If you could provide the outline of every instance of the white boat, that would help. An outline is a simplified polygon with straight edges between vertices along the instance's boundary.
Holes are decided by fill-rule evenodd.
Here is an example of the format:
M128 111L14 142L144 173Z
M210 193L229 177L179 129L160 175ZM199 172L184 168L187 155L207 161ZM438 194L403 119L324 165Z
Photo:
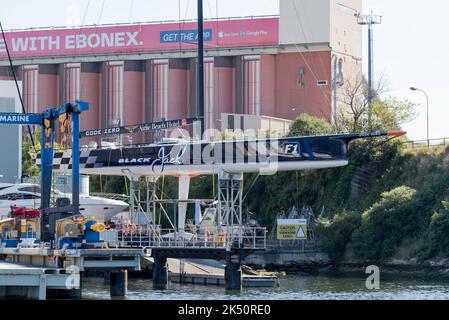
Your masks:
M40 187L38 184L26 183L16 184L0 183L0 219L9 217L11 210L11 206L15 205L19 207L24 207L32 209L39 209L40 205ZM110 221L112 217L128 209L129 205L128 203L122 201L99 197L84 195L80 195L80 213L87 216L96 218L97 220L106 221ZM53 196L54 199L61 198L66 198L71 199L71 194L67 194L56 190L52 190Z

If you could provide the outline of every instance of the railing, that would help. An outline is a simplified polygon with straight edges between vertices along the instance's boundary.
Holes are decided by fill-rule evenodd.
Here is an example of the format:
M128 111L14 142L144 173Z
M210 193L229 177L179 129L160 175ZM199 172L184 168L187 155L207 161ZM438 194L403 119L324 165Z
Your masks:
M419 140L412 141L408 141L402 142L409 148L414 149L425 148L429 148L443 146L449 144L449 138L437 138L439 139Z
M154 228L145 226L136 226L130 229L119 230L119 238L120 246L125 247L174 248L228 248L253 249L255 250L266 249L267 244L266 235L267 233L266 228L241 227L206 228L202 228L195 233L183 232L179 232L172 229L162 229L158 226Z
M147 24L159 24L180 23L197 22L197 19L182 19L178 20L162 20L140 21L133 22L115 23L93 24L89 24L73 26L43 26L24 28L18 28L5 30L5 32L20 32L29 31L52 30L68 29L89 28L107 27L116 26L129 26ZM270 15L262 15L240 16L218 17L205 17L203 21L218 21L235 20L250 19L273 18L277 18L280 16L276 14L272 14Z

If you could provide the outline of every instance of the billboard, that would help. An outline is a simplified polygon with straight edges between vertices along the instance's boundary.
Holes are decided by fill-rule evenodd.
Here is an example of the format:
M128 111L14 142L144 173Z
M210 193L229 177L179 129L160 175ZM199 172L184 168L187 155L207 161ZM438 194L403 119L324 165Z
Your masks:
M69 29L54 29L19 31L6 32L6 39L12 58L48 57L107 54L134 53L181 50L196 50L198 37L197 26L196 22L178 22L180 23L143 24L108 26L103 26ZM256 18L252 19L243 19L208 21L204 23L204 39L205 49L243 47L270 46L279 45L279 18ZM0 59L7 57L4 39L0 39Z
M277 219L277 240L307 240L308 236L307 235L307 219Z

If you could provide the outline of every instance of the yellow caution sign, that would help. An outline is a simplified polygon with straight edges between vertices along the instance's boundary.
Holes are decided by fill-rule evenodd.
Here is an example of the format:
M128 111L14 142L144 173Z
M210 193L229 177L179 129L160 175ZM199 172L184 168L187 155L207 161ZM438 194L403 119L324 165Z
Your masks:
M277 240L307 240L307 219L277 219Z

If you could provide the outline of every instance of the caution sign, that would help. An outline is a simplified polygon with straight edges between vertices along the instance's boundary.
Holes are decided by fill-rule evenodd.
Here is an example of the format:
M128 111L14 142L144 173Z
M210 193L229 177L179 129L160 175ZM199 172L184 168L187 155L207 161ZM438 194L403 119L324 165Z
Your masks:
M307 219L277 219L277 240L307 240Z

